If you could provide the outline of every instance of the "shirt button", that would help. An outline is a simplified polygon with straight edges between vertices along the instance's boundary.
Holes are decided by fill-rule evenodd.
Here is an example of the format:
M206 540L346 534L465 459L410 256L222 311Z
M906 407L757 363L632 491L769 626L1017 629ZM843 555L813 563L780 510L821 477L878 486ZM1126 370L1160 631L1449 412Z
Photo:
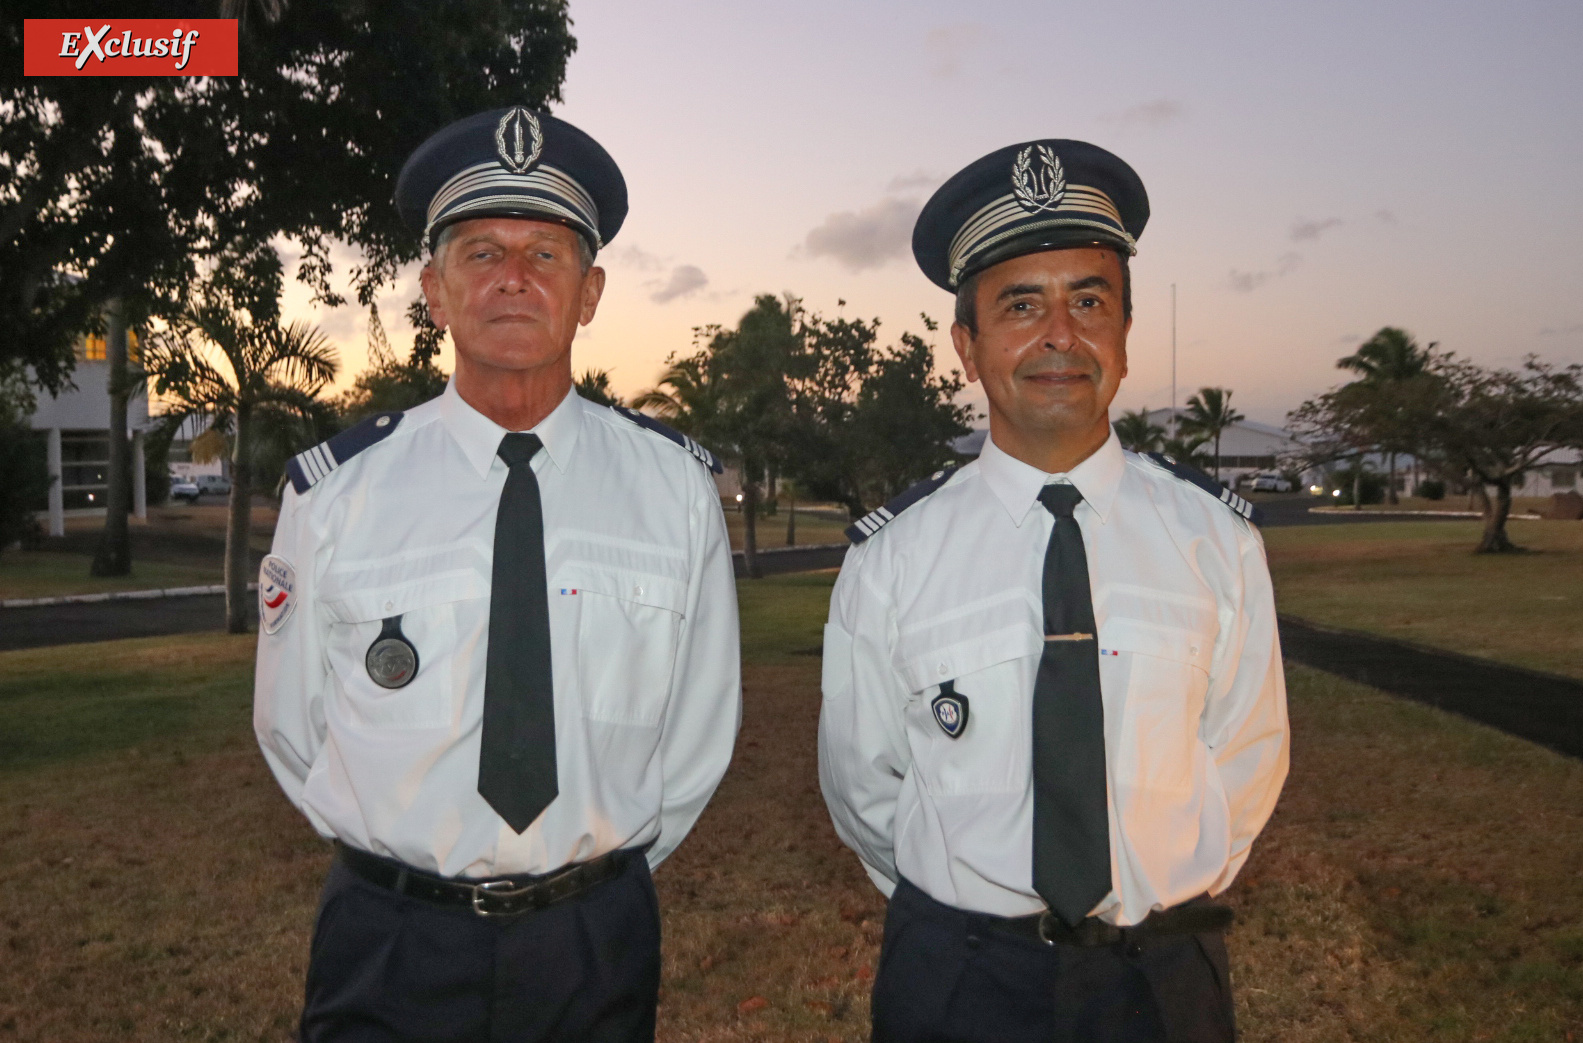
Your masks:
M937 671L940 676L946 676L948 672L948 667L946 663L943 662L938 664Z
M387 601L384 605L384 610L388 612L393 610L395 604L391 601Z
M633 596L640 597L644 595L644 588L641 586L634 586L632 590Z
M390 421L390 417L386 416L381 416L376 421L376 427L385 427L389 425Z

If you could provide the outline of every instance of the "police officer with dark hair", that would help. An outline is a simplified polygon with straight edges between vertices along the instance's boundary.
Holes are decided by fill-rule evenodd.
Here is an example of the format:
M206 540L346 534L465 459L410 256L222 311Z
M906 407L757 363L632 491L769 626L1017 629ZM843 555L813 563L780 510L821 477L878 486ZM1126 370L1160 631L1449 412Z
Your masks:
M337 849L314 930L301 1031L305 1041L651 1041L659 980L659 915L649 870L673 851L693 825L728 765L740 716L738 624L730 553L709 451L644 415L585 402L573 390L570 350L577 327L593 319L606 279L593 257L617 233L628 210L624 180L608 153L582 131L546 114L516 107L466 118L438 132L413 153L397 182L397 206L433 252L421 278L432 319L454 339L457 367L443 396L406 412L381 414L295 458L272 549L262 566L254 726L266 759L289 798Z
M1039 139L998 150L968 166L935 192L914 227L914 255L930 280L958 296L952 338L968 377L984 385L991 432L977 461L937 473L855 524L825 629L820 782L838 831L891 902L872 1004L876 1041L1072 1042L1233 1040L1234 1021L1223 933L1231 914L1211 900L1230 886L1273 809L1288 767L1288 724L1271 586L1252 507L1202 474L1165 458L1124 452L1107 415L1125 369L1131 317L1129 260L1149 214L1143 183L1120 158L1085 142Z

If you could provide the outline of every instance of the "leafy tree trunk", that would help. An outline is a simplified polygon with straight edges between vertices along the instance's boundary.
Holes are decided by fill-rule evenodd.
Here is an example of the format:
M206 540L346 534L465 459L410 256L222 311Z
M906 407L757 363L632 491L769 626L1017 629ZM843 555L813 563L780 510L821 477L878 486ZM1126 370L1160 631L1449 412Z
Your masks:
M108 434L109 454L105 525L90 568L92 576L121 576L131 574L131 564L128 519L130 511L130 446L127 434L127 405L130 392L127 361L127 330L124 307L117 296L106 303L106 351L110 408Z
M786 542L786 546L795 546L796 540L796 502L794 497L788 496L788 518Z
M1214 476L1218 484L1220 480L1220 468L1221 462L1220 447L1221 432L1217 429L1215 433L1214 448L1215 455Z
M747 576L753 579L763 578L757 558L756 531L756 522L760 498L760 491L757 482L744 482L743 487L743 497L742 508L744 519L744 563Z
M1399 505L1399 501L1397 489L1396 453L1392 450L1388 455L1388 473L1387 502L1394 506Z
M1506 524L1511 508L1511 478L1504 477L1492 483L1496 488L1496 496L1491 499L1482 481L1476 486L1483 516L1483 534L1475 553L1507 553L1521 550L1509 538L1506 531Z
M232 481L228 509L224 577L226 592L226 626L229 633L247 633L249 624L247 585L251 576L249 548L252 486L252 435L253 419L249 407L239 406L237 410L232 458Z
M1352 506L1355 511L1361 511L1361 478L1363 470L1364 458L1361 453L1356 460L1354 472L1352 495Z

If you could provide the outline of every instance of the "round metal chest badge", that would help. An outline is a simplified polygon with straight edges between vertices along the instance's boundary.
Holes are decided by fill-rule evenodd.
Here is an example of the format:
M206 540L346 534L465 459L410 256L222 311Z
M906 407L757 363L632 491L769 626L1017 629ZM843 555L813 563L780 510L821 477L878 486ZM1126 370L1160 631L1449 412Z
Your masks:
M400 630L401 615L384 619L382 633L369 647L365 655L365 667L371 679L380 686L389 689L396 689L406 686L415 676L419 668L419 657L416 649Z

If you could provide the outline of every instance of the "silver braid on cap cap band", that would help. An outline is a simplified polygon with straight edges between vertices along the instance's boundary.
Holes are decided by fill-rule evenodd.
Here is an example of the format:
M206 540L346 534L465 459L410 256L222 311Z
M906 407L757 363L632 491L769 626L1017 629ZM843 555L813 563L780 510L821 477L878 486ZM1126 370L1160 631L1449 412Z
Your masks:
M556 168L544 164L526 173L513 173L492 161L465 169L452 177L437 191L429 204L424 239L429 239L437 222L469 212L515 206L525 207L565 219L589 236L597 249L604 245L598 231L598 210L592 198L575 180Z
M1136 253L1135 240L1123 227L1118 210L1105 192L1087 186L1069 185L1060 204L1044 212L1056 215L1040 220L1029 220L1028 209L1011 194L1000 197L983 207L965 222L953 238L948 249L949 281L954 288L972 256L1011 238L1043 229L1059 227L1093 228L1120 239L1132 255Z

